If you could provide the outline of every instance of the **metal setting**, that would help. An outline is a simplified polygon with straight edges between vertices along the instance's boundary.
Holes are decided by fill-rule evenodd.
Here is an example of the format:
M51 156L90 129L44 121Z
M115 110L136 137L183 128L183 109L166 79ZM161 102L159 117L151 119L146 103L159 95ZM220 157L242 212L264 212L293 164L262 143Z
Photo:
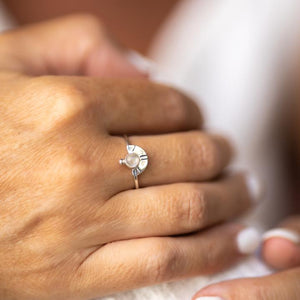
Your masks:
M128 153L124 159L120 159L119 162L121 165L125 165L132 170L132 176L133 174L135 184L135 188L138 189L139 187L138 176L145 170L148 165L148 157L145 151L140 147L139 146L130 144L129 140L127 136L124 136L127 146L126 145L127 151Z

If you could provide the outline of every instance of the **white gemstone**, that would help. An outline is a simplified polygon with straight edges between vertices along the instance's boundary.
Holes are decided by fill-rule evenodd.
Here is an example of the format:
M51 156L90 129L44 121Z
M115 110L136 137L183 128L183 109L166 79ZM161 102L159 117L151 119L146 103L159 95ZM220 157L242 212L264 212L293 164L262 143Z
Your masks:
M130 168L136 168L138 165L140 161L140 160L139 156L135 153L130 153L126 155L125 160L125 164Z

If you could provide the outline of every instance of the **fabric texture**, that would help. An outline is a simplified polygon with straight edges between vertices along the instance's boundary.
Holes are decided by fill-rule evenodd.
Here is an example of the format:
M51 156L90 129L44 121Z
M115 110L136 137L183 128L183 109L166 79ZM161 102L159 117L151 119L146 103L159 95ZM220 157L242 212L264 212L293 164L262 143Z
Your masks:
M223 273L208 277L209 276L200 276L195 278L169 283L162 284L150 287L147 287L110 296L101 298L101 300L191 300L191 297L201 288L210 284L227 279L233 279L243 277L248 277L261 276L270 274L271 270L259 261L258 258L252 257Z

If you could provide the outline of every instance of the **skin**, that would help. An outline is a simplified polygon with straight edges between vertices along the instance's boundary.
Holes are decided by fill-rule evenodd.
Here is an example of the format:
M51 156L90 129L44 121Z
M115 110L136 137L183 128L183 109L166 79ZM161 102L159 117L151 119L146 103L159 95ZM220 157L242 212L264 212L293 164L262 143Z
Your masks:
M254 299L259 300L285 300L298 299L300 291L300 245L285 239L273 237L264 242L262 252L263 257L268 264L274 268L280 270L279 272L262 278L255 278L232 280L209 286L203 289L196 294L193 299L203 296L218 296L225 300L237 300L241 299L250 300ZM279 223L279 228L289 229L300 235L300 216L292 216L280 224Z
M225 222L245 212L251 205L251 198L243 174L221 175L233 154L226 139L201 131L202 115L192 100L177 90L148 81L146 75L137 70L127 61L125 53L113 45L99 21L93 17L84 15L64 18L11 31L0 36L0 138L0 166L1 170L0 187L0 298L29 300L56 299L89 299L120 291L197 275L214 273L241 259L235 241L237 233L242 229L241 225ZM149 168L140 178L141 189L135 191L130 170L117 163L126 153L124 139L119 135L130 134L131 141L147 150L150 160Z
M262 253L264 259L268 264L274 268L279 270L283 270L300 266L300 245L292 242L288 240L280 238L273 238L266 241L263 246ZM296 215L288 218L279 224L278 227L290 230L300 235L300 216Z

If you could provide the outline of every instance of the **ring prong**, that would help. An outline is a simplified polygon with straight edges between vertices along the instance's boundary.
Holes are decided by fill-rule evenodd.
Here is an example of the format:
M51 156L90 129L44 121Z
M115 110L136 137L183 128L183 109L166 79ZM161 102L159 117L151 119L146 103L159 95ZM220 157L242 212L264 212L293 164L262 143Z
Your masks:
M120 159L119 162L120 165L126 164L125 163L124 159Z

